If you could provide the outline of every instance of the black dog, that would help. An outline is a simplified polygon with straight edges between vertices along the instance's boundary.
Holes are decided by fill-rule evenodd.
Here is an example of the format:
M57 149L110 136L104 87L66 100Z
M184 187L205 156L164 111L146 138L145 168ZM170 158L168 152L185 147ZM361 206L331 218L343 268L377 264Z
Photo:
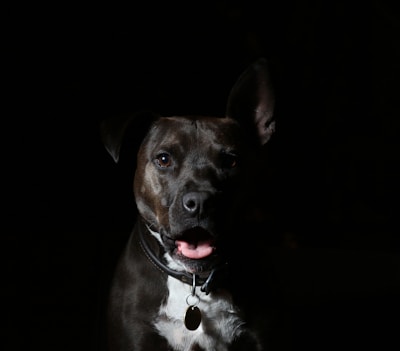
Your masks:
M109 332L110 350L130 351L169 350L217 351L232 350L264 350L263 335L251 324L256 318L242 306L262 305L263 301L254 301L256 287L244 289L242 279L252 273L239 271L245 266L244 262L234 265L241 259L236 246L245 245L245 233L236 232L240 213L233 212L241 200L237 198L248 170L254 167L251 158L259 147L269 140L276 126L273 119L274 97L265 59L259 59L244 72L232 89L228 100L226 117L183 116L179 117L160 117L150 113L142 113L114 126L111 121L103 124L103 139L107 150L117 163L127 139L142 140L137 131L145 129L146 133L137 154L137 164L134 180L134 192L139 218L117 267L111 290L109 317ZM250 295L242 295L245 289Z

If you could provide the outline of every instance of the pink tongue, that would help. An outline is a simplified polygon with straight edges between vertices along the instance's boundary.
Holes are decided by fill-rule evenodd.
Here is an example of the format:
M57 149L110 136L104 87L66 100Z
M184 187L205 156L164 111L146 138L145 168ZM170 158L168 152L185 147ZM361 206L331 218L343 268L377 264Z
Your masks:
M191 244L185 241L178 240L177 239L175 243L176 243L178 251L182 253L185 256L192 259L200 259L208 256L212 253L214 249L211 245L211 241L207 240L205 241L201 241L195 244Z

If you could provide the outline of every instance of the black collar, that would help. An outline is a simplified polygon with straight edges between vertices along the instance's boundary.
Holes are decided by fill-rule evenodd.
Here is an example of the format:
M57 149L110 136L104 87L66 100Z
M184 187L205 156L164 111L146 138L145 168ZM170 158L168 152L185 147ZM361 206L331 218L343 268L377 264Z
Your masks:
M165 273L177 279L186 284L191 285L201 286L201 290L207 294L212 291L216 289L219 284L226 274L220 274L226 272L228 264L224 262L222 265L218 266L212 270L208 277L202 277L198 275L191 274L185 271L177 271L173 270L166 265L162 262L158 258L150 248L143 235L144 228L139 229L139 242L142 249L146 256L150 261L154 265L160 270Z

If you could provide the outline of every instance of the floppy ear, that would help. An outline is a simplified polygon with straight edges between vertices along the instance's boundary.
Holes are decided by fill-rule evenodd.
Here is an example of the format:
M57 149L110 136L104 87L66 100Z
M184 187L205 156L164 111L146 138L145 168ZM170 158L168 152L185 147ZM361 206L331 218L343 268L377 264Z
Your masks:
M265 58L260 58L245 70L241 75L233 87L228 98L226 116L238 120L242 127L261 145L265 144L268 141L275 130L275 122L273 117L275 98L270 75L268 71L268 66Z
M128 117L124 116L118 116L103 120L100 125L100 133L101 139L106 149L116 163L118 163L122 153L133 152L136 154L144 137L146 135L152 124L159 116L153 112L147 111L143 111Z

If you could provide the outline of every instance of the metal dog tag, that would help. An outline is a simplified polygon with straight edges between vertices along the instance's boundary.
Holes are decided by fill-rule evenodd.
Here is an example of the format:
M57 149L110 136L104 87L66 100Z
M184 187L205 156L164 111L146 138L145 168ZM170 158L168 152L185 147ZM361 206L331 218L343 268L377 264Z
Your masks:
M188 330L196 330L199 326L201 322L201 313L198 307L194 306L189 306L186 311L184 322L185 325Z

